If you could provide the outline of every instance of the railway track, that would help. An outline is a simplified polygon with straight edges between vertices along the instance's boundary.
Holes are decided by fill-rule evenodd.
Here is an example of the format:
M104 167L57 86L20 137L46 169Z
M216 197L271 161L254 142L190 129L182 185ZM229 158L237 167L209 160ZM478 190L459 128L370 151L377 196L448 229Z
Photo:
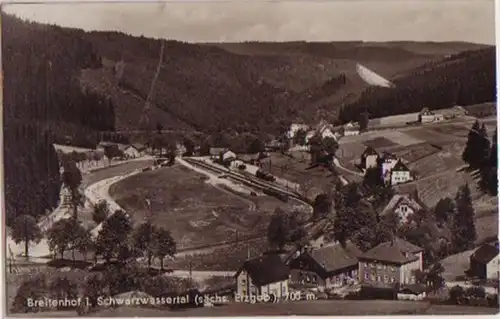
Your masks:
M310 206L310 204L308 200L302 196L292 192L283 189L277 186L260 180L247 175L243 175L238 173L233 172L228 169L227 170L196 160L188 158L184 158L184 160L192 165L194 165L218 174L223 174L232 179L245 185L256 188L263 189L270 189L279 193L284 194L294 199Z

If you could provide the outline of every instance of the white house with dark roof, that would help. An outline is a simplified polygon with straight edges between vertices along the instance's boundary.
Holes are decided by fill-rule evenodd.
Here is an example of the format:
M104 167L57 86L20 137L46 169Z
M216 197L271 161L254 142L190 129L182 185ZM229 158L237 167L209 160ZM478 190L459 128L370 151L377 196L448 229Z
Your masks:
M253 259L245 261L241 268L237 272L235 275L236 281L236 292L239 296L258 295L273 295L283 299L288 293L288 287L290 276L290 270L279 255L275 254L269 254Z
M363 253L354 243L348 242L344 245L337 243L332 243L316 249L306 249L297 257L290 261L289 265L292 270L292 282L301 285L309 285L321 288L334 288L343 286L350 282L356 281L358 276L358 257Z
M144 156L146 152L146 146L145 146L141 144L133 144L126 146L123 151L125 155L126 155L131 158L136 158Z
M413 175L410 169L400 160L398 160L394 166L392 168L389 173L388 179L389 179L391 185L394 185L401 184L409 182L413 180Z

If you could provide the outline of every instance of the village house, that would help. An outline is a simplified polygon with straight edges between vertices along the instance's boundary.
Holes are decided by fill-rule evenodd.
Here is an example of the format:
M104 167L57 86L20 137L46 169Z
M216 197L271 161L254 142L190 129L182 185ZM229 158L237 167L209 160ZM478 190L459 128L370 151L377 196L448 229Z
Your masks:
M235 275L236 281L236 293L241 296L250 295L267 295L272 294L280 298L285 297L288 293L288 287L290 276L290 270L278 254L269 254L253 259L245 261L241 268L239 269Z
M345 124L344 127L344 136L348 136L359 135L360 133L360 128L358 123L348 122L350 123Z
M409 182L413 180L413 175L409 168L399 159L397 161L390 171L386 172L386 174L384 178L390 185L394 185L401 184Z
M415 271L423 269L423 249L404 240L394 236L393 240L382 243L362 254L359 258L359 277L362 287L385 289L392 289L398 286L410 285L416 283Z
M211 147L209 150L209 154L211 158L215 159L220 157L221 155L222 154L227 151L227 148L221 148Z
M358 274L358 258L362 253L358 247L350 242L348 242L344 245L337 243L330 244L315 249L309 248L304 251L297 257L290 261L290 267L292 270L291 282L295 284L302 285L308 285L316 287L320 289L337 288L343 286L348 283L357 280Z
M377 151L372 147L368 146L365 150L361 156L361 163L360 161L361 168L365 169L377 167L379 164L379 155Z
M494 243L488 243L484 244L477 249L470 257L470 266L466 273L467 276L479 279L488 280L494 279L498 280L499 276L499 261L500 259L498 242Z
M380 215L385 216L391 213L394 213L400 217L401 224L407 222L409 216L420 210L425 208L424 204L419 200L417 194L401 194L395 193L389 202L384 208Z
M222 162L227 163L229 163L235 160L236 160L237 156L235 153L229 150L228 150L221 154L221 156Z
M146 148L144 145L140 144L133 144L126 146L124 149L124 154L130 158L136 158L144 156L146 152Z

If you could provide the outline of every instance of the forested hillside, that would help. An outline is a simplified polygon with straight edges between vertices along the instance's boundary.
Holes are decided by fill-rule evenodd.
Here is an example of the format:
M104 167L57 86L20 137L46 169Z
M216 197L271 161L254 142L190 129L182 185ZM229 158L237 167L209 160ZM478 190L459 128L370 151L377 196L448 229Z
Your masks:
M69 139L80 138L80 144L95 146L98 130L114 130L114 109L109 99L91 92L83 92L78 82L80 68L100 68L100 59L95 53L90 43L83 40L81 31L24 22L2 13L3 118L4 154L4 177L6 208L6 218L8 225L17 214L43 215L45 211L57 205L60 185L59 169L56 154L52 143L57 139L61 140L67 136ZM89 140L94 133L94 141Z
M431 109L447 108L456 105L469 105L495 101L496 97L495 52L494 46L483 49L468 51L455 55L438 62L432 62L416 69L410 74L395 80L395 89L371 87L363 92L358 100L343 107L339 116L341 122L355 121L359 119L359 115L366 110L372 118L420 111L424 107Z

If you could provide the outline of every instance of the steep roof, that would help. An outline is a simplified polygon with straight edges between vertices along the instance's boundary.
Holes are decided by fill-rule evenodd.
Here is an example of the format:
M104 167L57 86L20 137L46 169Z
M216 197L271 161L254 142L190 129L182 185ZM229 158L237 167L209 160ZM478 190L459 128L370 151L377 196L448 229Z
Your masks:
M270 283L282 281L289 278L290 272L289 268L285 264L282 260L279 255L275 254L269 254L251 260L247 260L236 274L236 278L244 269L246 271L252 280L253 283L259 286L266 285Z
M470 259L478 262L483 264L487 264L488 263L496 257L499 253L499 249L498 244L484 244L474 252L470 258Z
M227 148L210 148L209 153L211 155L219 155L227 150Z
M392 171L410 171L410 169L400 160L399 159L392 169Z
M396 209L399 204L404 203L408 204L412 209L416 211L424 208L423 204L421 204L418 200L414 199L411 195L407 194L394 194L394 195L389 202L385 207L381 213L381 215L383 215L387 214L395 209Z
M364 157L371 155L378 155L378 153L373 147L369 146L368 145L362 155Z
M134 144L129 145L129 147L132 147L139 151L146 149L147 148L143 145L138 143L134 143Z
M331 272L355 265L358 263L358 258L362 253L360 249L354 244L348 241L345 246L338 243L330 245L308 252L313 259L327 272Z
M385 160L392 159L398 159L397 156L391 153L384 151L382 154L381 158Z
M417 258L413 256L406 257L406 253L414 254L423 251L423 249L404 240L400 238L395 237L393 241L388 241L380 244L366 252L360 256L361 259L365 259L383 261L400 264L405 264L412 261L416 260Z

